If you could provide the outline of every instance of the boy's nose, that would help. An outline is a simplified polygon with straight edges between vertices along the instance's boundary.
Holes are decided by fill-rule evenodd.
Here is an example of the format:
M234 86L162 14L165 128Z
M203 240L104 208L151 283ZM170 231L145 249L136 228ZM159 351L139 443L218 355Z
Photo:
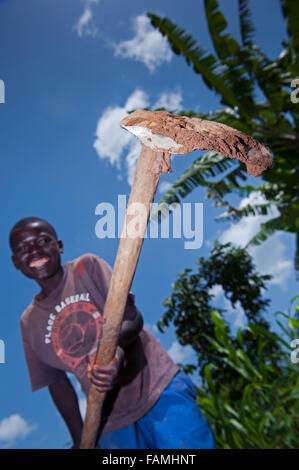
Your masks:
M33 254L38 252L39 251L39 247L37 243L38 242L32 241L31 242L29 245L30 249L30 253Z

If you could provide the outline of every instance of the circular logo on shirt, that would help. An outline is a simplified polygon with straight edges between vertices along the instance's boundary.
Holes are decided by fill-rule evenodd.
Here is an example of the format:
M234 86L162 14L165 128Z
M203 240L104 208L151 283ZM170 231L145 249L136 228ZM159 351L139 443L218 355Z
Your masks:
M54 321L52 329L51 340L54 350L61 361L69 367L80 377L86 373L86 356L89 352L99 340L103 321L102 315L97 310L95 306L89 302L80 301L68 305L58 313Z

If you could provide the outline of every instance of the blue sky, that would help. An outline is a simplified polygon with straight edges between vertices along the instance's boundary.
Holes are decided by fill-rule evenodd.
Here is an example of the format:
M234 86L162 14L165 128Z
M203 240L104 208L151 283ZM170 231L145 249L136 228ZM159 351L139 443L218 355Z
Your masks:
M21 217L33 215L48 219L55 227L65 246L64 262L86 252L95 253L113 265L119 239L98 239L94 229L100 216L94 213L99 203L107 202L117 207L118 195L128 195L138 153L136 141L119 128L119 122L132 108L164 106L174 110L187 109L206 111L219 107L219 102L181 57L175 56L162 36L150 26L145 13L151 12L168 17L192 34L207 48L211 47L201 1L155 0L81 0L0 0L0 78L5 82L5 103L0 105L0 130L2 225L1 233L2 299L0 322L0 339L5 343L5 363L0 363L0 448L62 448L70 439L66 428L45 389L32 394L22 347L19 324L20 315L37 291L37 286L13 268L7 241L10 228ZM163 335L157 332L155 324L164 312L162 301L171 293L171 284L185 267L194 267L195 259L208 254L214 239L243 244L257 231L262 218L248 218L234 226L216 223L214 219L219 212L204 200L204 191L198 190L185 200L193 204L203 202L203 243L200 249L185 249L184 239L146 239L142 251L132 288L136 296L136 303L143 314L145 323L177 362L189 362L194 358L190 349L179 346L172 330ZM267 294L272 300L268 318L272 320L274 311L287 309L290 300L298 291L293 268L294 240L291 235L277 234L262 246L253 249L252 253L259 269L274 276ZM257 27L256 40L272 58L280 53L284 29L278 0L262 0L254 3L254 21ZM197 156L198 152L191 155L174 157L172 163L173 173L162 177L155 200L159 201L164 191ZM220 4L227 15L231 29L238 39L235 0L221 0ZM227 316L235 327L243 323L242 311L237 307L235 311L229 310ZM219 305L225 305L221 290L216 288L214 292ZM77 388L83 411L85 398Z

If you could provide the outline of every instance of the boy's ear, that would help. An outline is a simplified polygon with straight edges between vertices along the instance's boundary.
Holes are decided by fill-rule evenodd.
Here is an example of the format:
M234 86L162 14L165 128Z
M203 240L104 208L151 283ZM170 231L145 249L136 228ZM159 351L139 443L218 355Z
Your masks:
M60 240L58 240L58 244L61 255L64 251L63 242Z

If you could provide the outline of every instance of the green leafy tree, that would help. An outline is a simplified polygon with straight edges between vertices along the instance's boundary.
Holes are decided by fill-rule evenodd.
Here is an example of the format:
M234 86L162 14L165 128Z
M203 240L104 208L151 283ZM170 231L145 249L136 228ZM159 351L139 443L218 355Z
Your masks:
M292 82L299 74L299 2L291 0L281 0L282 14L286 24L288 40L282 43L282 51L275 60L270 59L254 41L254 26L251 19L248 0L238 0L238 8L241 42L237 41L227 30L227 20L220 10L217 0L203 0L206 18L215 53L208 52L189 34L168 19L152 14L148 15L152 23L168 40L174 52L184 57L188 65L192 67L195 73L199 74L208 88L218 95L223 108L206 113L195 113L191 111L185 111L181 114L213 120L232 126L260 140L272 150L275 163L273 167L265 173L258 188L254 187L247 183L247 177L244 165L214 152L209 152L196 159L190 167L186 170L162 199L161 204L178 202L199 186L206 188L206 196L213 199L215 205L227 209L220 217L229 220L238 220L242 217L251 214L268 214L274 205L278 210L278 215L261 225L260 230L250 243L259 244L276 231L281 230L296 234L296 244L295 267L299 271L299 180L298 176L299 162L298 154L299 134L299 105L291 101ZM247 205L241 209L232 206L227 200L228 194L235 193L243 197L258 189L263 194L265 202Z
M158 323L158 327L162 332L173 322L179 342L183 345L191 345L197 355L199 372L202 376L205 365L211 361L222 364L222 379L231 383L233 379L230 370L228 376L226 365L221 363L221 357L215 353L214 349L207 337L213 335L214 325L211 315L214 310L212 289L216 286L221 286L225 296L233 308L240 303L248 322L250 321L258 325L268 328L270 324L263 318L263 313L269 305L269 300L263 299L262 295L267 283L271 279L271 275L261 275L256 272L252 259L246 250L229 244L222 245L215 241L214 247L211 251L209 258L202 257L197 261L198 269L194 274L191 269L185 269L178 277L173 286L172 295L162 302L167 309L165 313ZM245 346L253 362L257 354L256 347L249 339ZM233 343L237 348L237 339L231 336L229 324L225 322L227 331ZM224 314L226 310L218 309L219 313ZM191 370L188 366L186 371Z
M208 259L200 258L197 263L198 271L193 274L191 269L185 269L174 282L171 296L163 302L167 310L158 323L159 330L164 331L171 323L175 327L177 338L182 345L191 345L196 354L198 365L187 365L184 370L188 373L199 370L201 384L197 389L197 402L207 418L214 436L217 447L222 448L297 448L299 444L299 358L291 362L292 352L291 341L299 337L299 314L298 296L292 300L292 310L287 313L277 312L277 323L281 329L281 335L271 332L268 324L263 315L270 301L263 299L262 294L271 276L260 275L256 272L251 258L245 249L236 248L229 244L221 245L216 242ZM239 300L247 319L246 325L233 333L230 326L224 318L224 310L214 307L211 289L218 285L222 286L224 294L233 307ZM280 321L278 317L283 317L284 323Z
M237 348L229 336L223 320L219 312L215 311L210 315L214 323L214 334L206 336L221 357L223 363L227 364L233 375L237 375L240 393L236 396L234 392L234 382L221 381L221 366L213 361L205 366L203 386L197 389L197 401L208 420L218 448L260 448L267 449L290 448L299 448L299 364L294 362L298 360L298 356L290 346L292 340L299 337L299 321L289 313L286 324L282 326L283 330L280 335L270 332L267 328L251 323L245 328L247 339L251 338L252 343L256 344L258 353L256 361L252 361L248 353L244 339L244 332L239 328L237 338L239 343ZM273 349L273 354L263 354L266 349ZM286 332L289 341L284 340ZM292 363L292 353L296 356ZM297 304L297 313L299 308Z

